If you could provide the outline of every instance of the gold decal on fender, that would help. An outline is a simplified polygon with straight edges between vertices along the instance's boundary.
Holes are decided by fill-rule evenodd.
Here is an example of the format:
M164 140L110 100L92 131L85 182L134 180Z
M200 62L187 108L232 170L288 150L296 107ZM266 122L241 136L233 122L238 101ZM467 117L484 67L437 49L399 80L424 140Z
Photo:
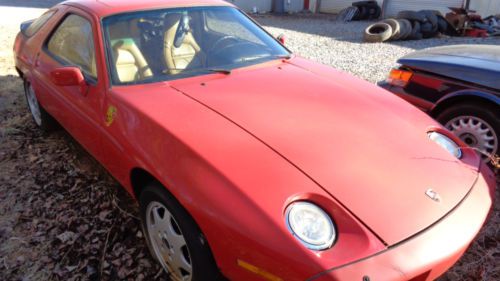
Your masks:
M116 116L117 111L116 107L112 106L109 106L107 110L105 120L105 124L106 126L110 126L113 122Z

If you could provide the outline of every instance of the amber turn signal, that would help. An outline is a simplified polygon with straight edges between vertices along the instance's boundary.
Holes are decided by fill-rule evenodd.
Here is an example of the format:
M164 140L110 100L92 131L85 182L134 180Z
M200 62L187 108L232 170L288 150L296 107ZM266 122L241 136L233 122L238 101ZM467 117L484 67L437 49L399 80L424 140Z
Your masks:
M398 69L392 69L388 78L387 81L391 85L403 87L407 85L411 78L413 74L412 72L404 70Z
M283 281L283 279L272 274L260 268L256 267L256 266L246 262L239 259L238 258L237 262L240 267L245 268L245 269L258 275L264 279L266 280L273 281Z

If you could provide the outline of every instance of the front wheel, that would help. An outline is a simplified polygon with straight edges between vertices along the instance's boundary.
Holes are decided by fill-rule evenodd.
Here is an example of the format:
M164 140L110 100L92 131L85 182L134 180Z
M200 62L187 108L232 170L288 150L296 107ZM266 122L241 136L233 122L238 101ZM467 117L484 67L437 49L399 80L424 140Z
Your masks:
M25 95L30 112L33 119L36 125L44 131L50 131L54 130L57 126L57 122L50 115L50 114L45 111L43 107L41 107L36 96L36 94L32 86L28 81L24 80L24 89Z
M486 154L492 156L499 153L499 135L500 131L499 110L490 105L468 104L459 104L443 110L436 119L468 145L475 148L481 152L485 161L488 161Z
M166 272L170 274L171 279L177 281L219 280L219 273L207 242L201 231L195 222L187 212L177 201L174 197L170 194L159 184L154 183L147 186L143 192L141 192L139 201L142 224L151 254L158 260Z

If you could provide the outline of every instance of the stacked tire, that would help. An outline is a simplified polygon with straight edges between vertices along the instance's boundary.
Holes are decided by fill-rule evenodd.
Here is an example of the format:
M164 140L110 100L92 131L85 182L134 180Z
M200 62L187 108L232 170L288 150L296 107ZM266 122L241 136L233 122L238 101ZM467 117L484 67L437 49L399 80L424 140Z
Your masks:
M423 38L431 38L436 36L440 33L446 33L448 28L448 23L439 11L427 10L422 10L417 12L413 11L401 11L398 15L396 19L387 19L368 26L365 31L364 38L366 42L380 42L400 40L419 40Z
M381 9L378 5L377 1L360 1L352 3L352 6L357 8L358 12L356 13L352 19L353 20L372 20L377 19L380 17L381 13Z

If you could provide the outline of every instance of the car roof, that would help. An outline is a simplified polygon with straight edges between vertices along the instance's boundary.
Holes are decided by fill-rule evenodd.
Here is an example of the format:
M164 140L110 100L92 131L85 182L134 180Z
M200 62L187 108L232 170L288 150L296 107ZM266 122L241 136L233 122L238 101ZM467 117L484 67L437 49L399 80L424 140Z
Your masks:
M155 9L156 8L171 8L182 7L205 6L234 6L223 0L68 0L60 4L66 5L75 6L102 18L109 15L127 12Z

